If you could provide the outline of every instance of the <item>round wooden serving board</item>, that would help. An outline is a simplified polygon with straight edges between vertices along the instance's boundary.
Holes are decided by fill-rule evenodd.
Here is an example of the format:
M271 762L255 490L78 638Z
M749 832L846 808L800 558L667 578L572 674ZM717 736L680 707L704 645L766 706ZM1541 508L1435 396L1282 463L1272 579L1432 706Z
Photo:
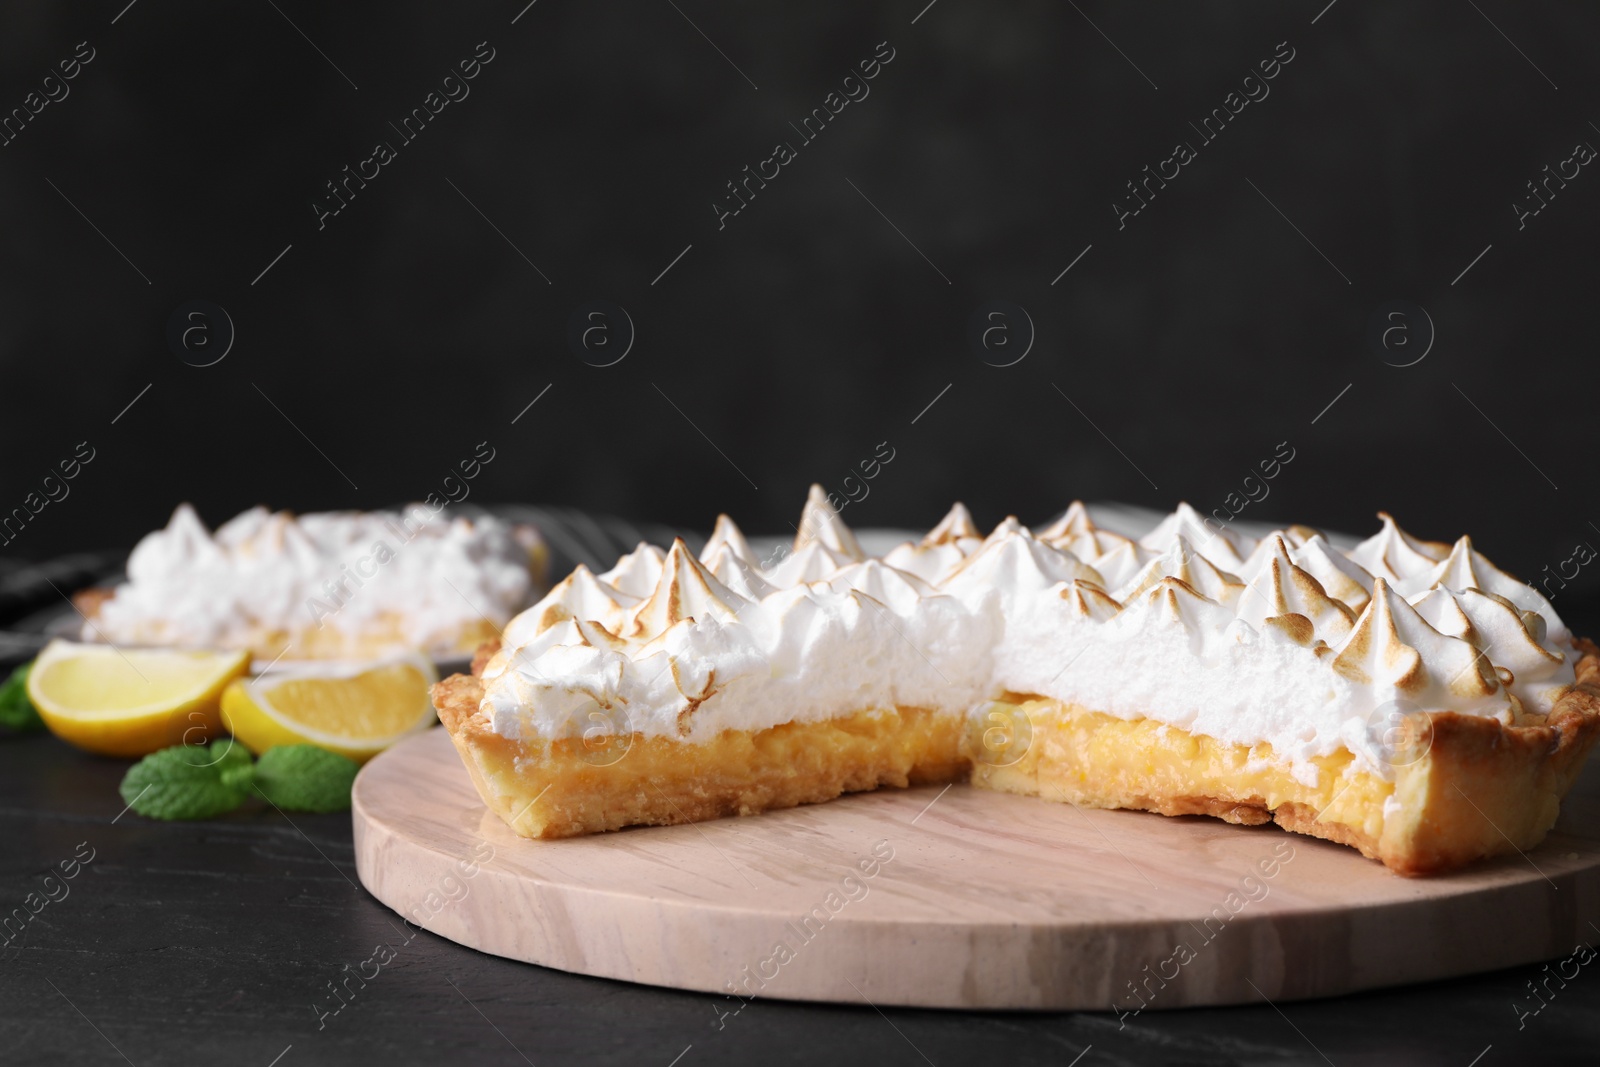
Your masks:
M1464 974L1567 955L1578 940L1599 940L1600 904L1600 768L1591 765L1565 805L1557 830L1539 848L1431 879L1404 879L1347 848L1268 828L1235 827L1207 818L1092 810L957 786L873 792L760 816L552 841L520 839L484 808L444 730L434 728L371 760L354 783L355 857L362 882L377 898L412 922L471 948L562 970L717 994L931 1007L1131 1010L1314 997Z

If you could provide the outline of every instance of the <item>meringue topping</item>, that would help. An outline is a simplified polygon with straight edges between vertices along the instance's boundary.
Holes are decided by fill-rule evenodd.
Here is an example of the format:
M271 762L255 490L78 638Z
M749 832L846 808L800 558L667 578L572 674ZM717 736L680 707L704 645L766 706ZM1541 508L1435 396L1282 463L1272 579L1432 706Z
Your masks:
M1179 579L1194 591L1225 605L1235 604L1246 586L1237 576L1221 570L1200 554L1182 535L1177 534L1167 549L1150 562L1123 586L1117 588L1113 595L1124 602L1134 599L1167 577Z
M711 575L689 551L681 538L675 541L664 560L660 578L650 597L634 610L626 636L633 639L647 641L682 621L714 617L724 619L734 616L746 602Z
M1405 580L1425 573L1447 554L1448 546L1418 540L1403 532L1388 513L1379 511L1378 516L1382 523L1380 531L1358 545L1348 553L1349 558L1374 575L1393 581Z
M1359 684L1370 685L1388 700L1406 699L1419 706L1454 707L1467 700L1469 706L1483 699L1498 697L1496 710L1510 705L1491 663L1470 642L1441 633L1433 627L1380 577L1375 579L1372 600L1331 662L1332 670Z
M701 552L700 559L709 565L712 558L719 550L725 547L734 555L751 566L760 566L759 556L754 552L740 529L726 514L719 514L712 534Z
M1186 502L1179 504L1177 509L1163 520L1148 534L1139 540L1142 546L1159 552L1168 549L1180 537L1199 547L1208 559L1222 567L1236 572L1243 567L1245 554L1249 551L1242 536L1201 514Z
M1322 585L1315 577L1292 562L1289 543L1283 534L1275 533L1264 539L1265 554L1259 549L1251 558L1261 560L1240 598L1238 617L1258 627L1270 620L1286 616L1297 616L1309 623L1309 628L1302 629L1295 625L1290 632L1308 634L1332 645L1346 637L1353 628L1357 614L1346 605L1327 595Z
M797 553L812 541L818 542L834 552L854 560L861 560L866 557L857 541L828 499L827 494L820 484L814 484L810 488L793 546Z
M1319 773L1311 758L1349 750L1361 769L1390 778L1394 772L1370 719L1381 712L1447 710L1511 721L1546 713L1573 677L1570 637L1546 599L1492 566L1464 537L1453 546L1413 539L1384 514L1380 532L1346 553L1310 527L1288 527L1257 542L1182 505L1138 542L1098 529L1079 502L1037 535L1012 516L983 538L959 503L923 538L869 560L820 489L812 488L793 554L764 570L725 516L699 561L679 541L666 553L642 545L598 578L580 569L510 626L505 647L487 669L485 705L500 732L562 738L582 725L581 707L611 699L627 707L629 728L693 740L900 704L966 715L1005 693L1037 694L1128 718L1152 718L1231 744L1266 745L1309 781Z
M145 535L128 558L127 579L103 605L83 639L190 647L249 648L265 634L292 634L330 626L358 641L371 634L390 634L403 645L438 651L450 648L456 633L487 618L498 628L527 603L533 590L528 540L515 526L489 516L469 519L417 503L400 512L332 512L297 516L256 506L209 532L190 504L181 504L164 529ZM572 592L585 612L602 612L604 605Z
M982 536L967 508L958 501L940 522L922 539L921 544L927 546L950 544L958 544L963 541L980 540Z
M621 557L611 569L598 576L599 580L615 587L618 591L635 598L644 598L651 594L661 577L665 554L660 548L641 541L633 551Z

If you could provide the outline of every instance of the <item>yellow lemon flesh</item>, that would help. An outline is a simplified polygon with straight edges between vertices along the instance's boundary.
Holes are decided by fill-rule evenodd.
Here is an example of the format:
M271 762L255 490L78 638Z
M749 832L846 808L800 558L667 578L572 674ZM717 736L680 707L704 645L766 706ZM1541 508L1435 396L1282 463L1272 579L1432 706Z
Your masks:
M182 651L159 649L124 649L59 640L51 642L38 658L27 680L27 694L50 730L65 741L92 752L121 757L138 757L175 744L199 744L220 731L219 700L227 684L247 671L249 652Z
M435 719L428 688L438 679L433 664L418 654L372 666L326 666L299 668L232 683L222 697L222 717L229 731L257 755L279 745L310 743L362 762L414 731L427 728Z

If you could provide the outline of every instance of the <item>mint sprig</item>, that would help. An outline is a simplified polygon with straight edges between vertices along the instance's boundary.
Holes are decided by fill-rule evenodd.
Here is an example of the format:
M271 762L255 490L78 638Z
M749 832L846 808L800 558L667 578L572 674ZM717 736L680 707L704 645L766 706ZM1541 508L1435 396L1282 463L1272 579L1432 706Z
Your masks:
M346 810L350 807L351 788L359 766L352 760L316 746L302 744L276 747L264 753L254 766L254 784L264 797L277 806L289 810L315 812L332 812Z
M241 804L248 794L250 770L248 753L236 758L233 753L241 748L230 741L217 741L206 747L182 745L160 750L143 758L128 771L119 788L125 802L141 815L164 820L206 819L233 810Z
M30 662L17 668L0 687L0 729L17 733L33 731L43 727L43 722L28 696L26 686L28 676L34 664Z
M349 809L350 789L359 767L354 761L311 745L289 745L271 749L256 763L242 744L224 738L204 747L183 745L162 749L145 757L127 771L119 790L124 801L138 814L161 820L190 820L212 818L238 808L254 788L280 809L323 813Z

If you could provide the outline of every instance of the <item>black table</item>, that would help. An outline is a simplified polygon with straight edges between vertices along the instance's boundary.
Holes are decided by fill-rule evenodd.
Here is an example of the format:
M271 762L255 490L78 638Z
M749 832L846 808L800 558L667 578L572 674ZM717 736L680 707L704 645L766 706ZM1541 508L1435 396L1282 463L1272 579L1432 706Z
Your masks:
M1600 1048L1600 976L1585 968L1521 1027L1513 1006L1531 1004L1527 982L1545 976L1537 965L1447 982L1315 1002L1147 1013L1122 1021L1110 1013L964 1013L755 1001L733 1016L722 998L571 975L487 956L406 925L358 885L348 815L287 817L262 804L209 822L162 824L125 812L116 788L127 763L83 754L43 734L0 741L0 897L6 911L48 900L0 951L0 1062L7 1064L188 1064L437 1063L470 1054L475 1064L649 1064L691 1067L714 1063L1009 1064L1131 1064L1296 1063L1445 1065L1596 1062ZM397 951L369 982L354 977L382 943ZM45 874L90 853L72 880L46 882ZM1462 937L1494 937L1485 929L1461 931Z

